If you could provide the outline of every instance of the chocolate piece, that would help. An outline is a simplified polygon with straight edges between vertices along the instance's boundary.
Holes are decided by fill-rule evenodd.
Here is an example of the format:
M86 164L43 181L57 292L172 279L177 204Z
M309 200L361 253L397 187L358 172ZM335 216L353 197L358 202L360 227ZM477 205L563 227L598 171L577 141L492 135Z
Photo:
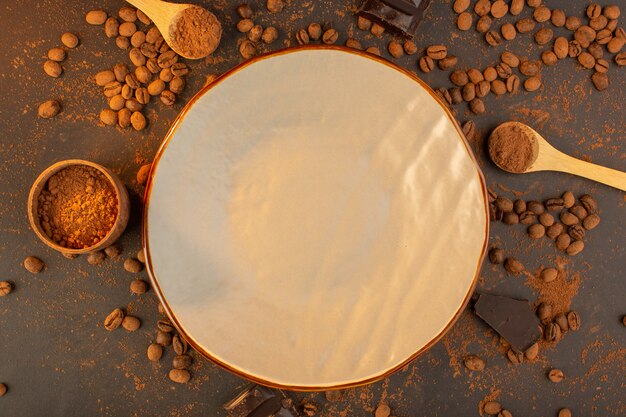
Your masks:
M520 300L507 297L488 294L480 294L474 306L475 313L511 344L512 347L519 352L524 352L531 346L541 338L540 324L530 305L527 300Z
M379 23L389 30L412 38L421 19L425 10L430 5L430 0L366 0L360 9L357 14Z

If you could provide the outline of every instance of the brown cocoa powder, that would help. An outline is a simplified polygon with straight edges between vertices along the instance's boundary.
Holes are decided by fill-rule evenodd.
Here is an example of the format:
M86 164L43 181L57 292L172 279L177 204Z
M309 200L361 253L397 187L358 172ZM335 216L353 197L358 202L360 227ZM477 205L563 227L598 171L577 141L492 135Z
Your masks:
M180 12L174 23L170 28L170 34L174 46L190 58L201 58L210 54L216 50L220 42L222 31L221 24L214 14L199 6L192 6Z
M510 172L520 173L524 172L529 168L533 161L533 138L528 135L525 131L518 126L510 126L497 129L492 133L489 139L489 155L496 165Z
M94 245L104 238L114 225L118 212L118 202L115 190L104 174L95 168L87 166L71 166L63 169L50 177L38 198L38 215L40 223L47 236L63 247L74 249L84 249Z

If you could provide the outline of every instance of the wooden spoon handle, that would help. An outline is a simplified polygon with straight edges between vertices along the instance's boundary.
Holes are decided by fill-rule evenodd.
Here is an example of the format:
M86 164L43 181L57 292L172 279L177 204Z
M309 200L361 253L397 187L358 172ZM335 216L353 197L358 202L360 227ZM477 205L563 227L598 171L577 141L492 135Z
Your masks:
M565 154L561 154L560 158L551 166L553 170L570 173L596 181L619 189L626 192L626 173L613 169L587 162L577 159Z

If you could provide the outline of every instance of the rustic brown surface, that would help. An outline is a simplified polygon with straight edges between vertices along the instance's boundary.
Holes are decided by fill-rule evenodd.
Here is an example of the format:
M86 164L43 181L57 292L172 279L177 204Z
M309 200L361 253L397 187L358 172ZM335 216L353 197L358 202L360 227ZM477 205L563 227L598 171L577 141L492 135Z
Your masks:
M129 284L136 276L123 271L124 258L134 256L140 245L140 197L143 190L134 179L140 166L150 161L180 107L209 77L220 74L240 61L238 42L244 36L235 30L237 1L200 2L216 13L225 28L221 44L213 58L189 64L192 69L183 98L170 109L155 102L146 113L149 128L141 132L98 126L98 115L107 102L90 78L97 72L129 59L101 29L84 23L84 13L95 7L116 13L123 1L44 1L4 2L0 14L0 27L4 27L0 49L0 159L0 279L14 283L14 291L0 300L0 381L8 385L8 393L0 399L0 416L222 416L222 406L244 382L195 355L190 384L173 384L167 377L174 351L167 349L159 364L148 361L145 350L152 340L159 315L153 291L140 296L129 294ZM544 345L535 363L510 365L496 335L468 311L440 343L405 369L382 382L345 392L338 402L328 402L322 394L295 394L296 399L308 398L320 404L320 416L371 416L381 400L390 405L394 416L449 415L470 416L479 414L479 403L496 400L516 415L555 415L561 407L569 407L575 415L626 416L623 383L626 364L626 333L620 319L626 313L624 193L564 174L544 173L516 176L499 171L486 159L485 136L502 121L517 120L530 124L559 149L578 157L619 169L626 169L625 71L611 64L609 89L597 93L590 81L591 73L569 58L543 70L543 86L534 93L485 97L486 114L473 118L464 104L457 106L460 120L474 119L478 135L471 143L492 189L507 196L543 200L571 189L577 197L588 192L598 200L602 222L586 239L584 252L574 258L565 257L546 238L530 242L523 226L492 225L491 240L522 261L529 271L556 265L567 271L572 281L559 284L565 296L544 287L536 279L507 276L501 266L484 265L478 289L536 301L540 294L555 299L559 312L574 308L581 314L582 328L566 336L557 346ZM70 260L45 247L29 229L26 208L27 191L38 174L53 162L70 158L90 159L111 168L128 185L134 209L128 230L121 240L124 254L99 266L88 265L85 256ZM415 38L419 53L395 61L417 72L417 61L428 45L445 44L458 59L457 68L494 66L504 49L538 60L542 49L533 43L532 34L518 34L515 40L490 48L476 31L457 32L450 2L434 0ZM274 50L295 43L294 33L312 22L329 23L340 32L338 43L344 44L348 36L358 39L364 47L377 46L388 59L387 44L392 38L386 34L379 39L357 29L353 11L359 0L290 1L281 13L270 14L259 0L253 2L256 23L278 27L279 40L261 50ZM61 34L70 30L80 37L80 46L68 52L62 77L54 79L42 72L47 50L61 44ZM125 307L128 313L140 318L143 326L132 334L120 329L110 333L103 328L104 317L116 307ZM61 100L63 109L55 118L46 120L36 117L39 103L52 98ZM36 276L25 271L19 262L32 253L45 261L46 269ZM567 15L583 16L587 2L554 1L549 6L563 8ZM449 86L448 73L437 69L422 77L433 87ZM467 354L479 355L487 364L482 372L469 372L462 364ZM552 384L545 375L550 368L561 368L567 377L560 384ZM554 35L570 34L560 27ZM528 7L519 18L531 15Z

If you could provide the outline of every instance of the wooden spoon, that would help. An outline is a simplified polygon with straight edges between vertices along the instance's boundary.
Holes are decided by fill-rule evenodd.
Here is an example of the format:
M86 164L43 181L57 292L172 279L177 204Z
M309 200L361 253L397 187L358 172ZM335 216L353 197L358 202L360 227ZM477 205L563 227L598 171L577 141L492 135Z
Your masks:
M520 122L505 122L497 127L491 134L501 129L508 129L516 127L524 132L524 135L531 141L532 147L532 156L530 164L524 172L515 172L499 163L492 157L497 166L505 171L513 173L524 173L540 171L557 171L569 173L590 179L626 191L626 173L587 162L574 158L561 152L548 143L540 134L530 127Z
M180 17L182 12L190 7L198 8L202 7L191 4L185 4L171 3L159 0L125 0L139 9L147 15L154 23L161 33L166 43L179 55L189 59L201 59L213 52L212 50L200 55L194 54L190 51L180 47L172 36L173 30L177 21Z

